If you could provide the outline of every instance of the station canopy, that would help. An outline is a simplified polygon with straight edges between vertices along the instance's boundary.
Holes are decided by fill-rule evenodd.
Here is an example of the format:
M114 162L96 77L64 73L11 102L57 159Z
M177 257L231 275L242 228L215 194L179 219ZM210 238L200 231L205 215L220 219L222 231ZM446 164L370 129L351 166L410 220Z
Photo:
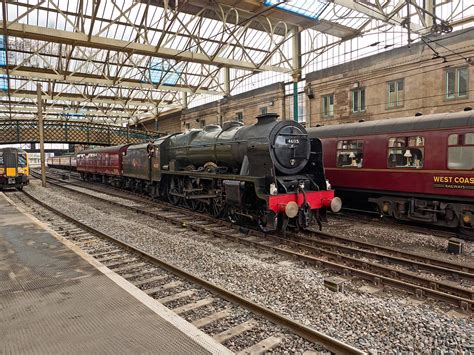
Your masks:
M38 89L43 103L45 119L76 120L107 123L121 126L156 117L164 112L194 106L280 81L304 83L305 74L424 39L428 42L433 35L441 36L454 30L471 26L474 18L472 0L447 0L439 1L417 0L242 0L106 0L30 0L12 1L2 0L0 50L0 120L33 119L37 117Z

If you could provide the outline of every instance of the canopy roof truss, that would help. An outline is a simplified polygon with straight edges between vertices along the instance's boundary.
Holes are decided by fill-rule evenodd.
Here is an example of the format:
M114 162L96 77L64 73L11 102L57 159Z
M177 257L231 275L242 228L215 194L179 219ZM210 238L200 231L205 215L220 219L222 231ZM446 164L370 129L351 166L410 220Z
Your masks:
M220 98L232 94L233 89L258 73L271 72L293 78L299 77L306 64L325 51L353 38L375 31L387 31L387 26L407 32L410 39L436 32L447 32L453 29L449 23L457 18L436 15L436 7L426 7L424 0L321 0L317 1L223 0L206 1L186 0L26 0L16 1L2 0L0 32L5 36L0 51L0 78L5 83L0 102L0 119L32 118L36 115L37 84L41 84L45 118L99 121L119 125L158 115L165 110L181 108L191 100L202 95ZM318 41L301 46L307 61L302 63L294 60L295 39L303 32L315 36L322 34L331 39L322 47ZM446 0L445 3L464 0Z

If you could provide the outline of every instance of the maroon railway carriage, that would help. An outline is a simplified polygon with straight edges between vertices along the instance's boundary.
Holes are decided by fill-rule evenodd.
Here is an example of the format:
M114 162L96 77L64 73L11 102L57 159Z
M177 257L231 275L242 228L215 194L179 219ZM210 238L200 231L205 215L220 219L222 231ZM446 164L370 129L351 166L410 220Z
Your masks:
M48 167L49 167L66 170L76 171L76 167L77 165L76 160L76 156L66 155L62 156L58 156L50 157L47 159L47 163Z
M400 220L425 222L430 224L455 228L460 227L470 234L474 231L474 111L439 114L336 125L308 129L310 136L322 139L326 175L334 188L346 201L357 199L376 204L380 212Z
M82 151L81 153L77 154L77 171L81 173L81 177L86 180L97 180L106 183L112 183L121 179L123 168L123 156L125 155L129 145L121 145L119 146L114 146Z

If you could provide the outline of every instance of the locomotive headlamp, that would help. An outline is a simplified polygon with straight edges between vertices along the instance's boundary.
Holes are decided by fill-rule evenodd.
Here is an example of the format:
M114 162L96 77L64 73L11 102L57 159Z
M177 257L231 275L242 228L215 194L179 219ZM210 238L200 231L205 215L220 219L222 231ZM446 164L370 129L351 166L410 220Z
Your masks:
M463 222L466 224L470 224L472 221L472 216L471 214L467 212L468 213L463 214Z
M289 218L293 218L297 216L299 208L297 203L294 201L290 201L285 207L285 213Z

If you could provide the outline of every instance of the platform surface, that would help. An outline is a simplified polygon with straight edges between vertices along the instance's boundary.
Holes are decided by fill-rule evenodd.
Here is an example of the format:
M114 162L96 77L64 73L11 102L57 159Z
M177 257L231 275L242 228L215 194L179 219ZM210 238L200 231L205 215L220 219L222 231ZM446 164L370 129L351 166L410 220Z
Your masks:
M163 318L58 240L48 231L11 205L0 192L0 354L21 354L29 353L47 354L70 353L93 354L135 354L142 353L165 354L200 354L219 353L212 346L208 347L198 344L194 339Z

